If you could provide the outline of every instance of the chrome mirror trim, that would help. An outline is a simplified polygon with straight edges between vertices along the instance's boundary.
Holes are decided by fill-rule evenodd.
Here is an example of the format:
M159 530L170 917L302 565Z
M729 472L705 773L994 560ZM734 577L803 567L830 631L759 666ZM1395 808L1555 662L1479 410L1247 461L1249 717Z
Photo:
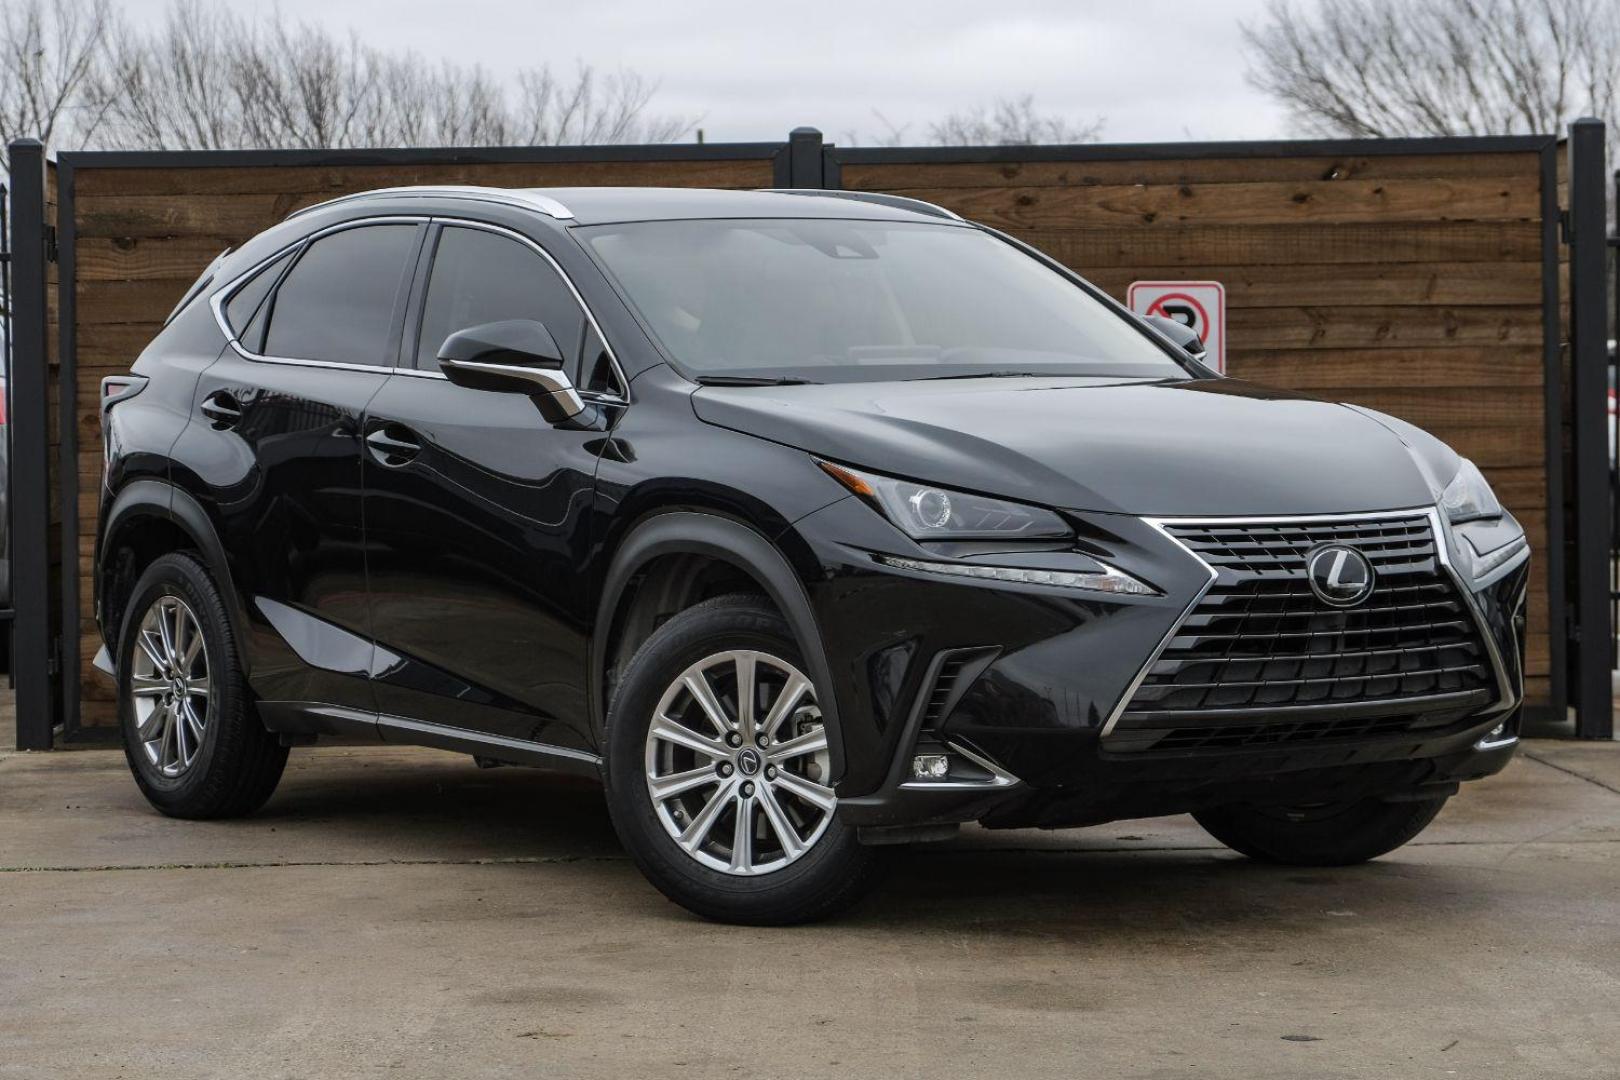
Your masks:
M441 357L439 361L442 370L459 370L508 376L531 383L537 391L551 396L566 417L574 417L585 409L584 402L567 375L559 369L465 360L457 360Z

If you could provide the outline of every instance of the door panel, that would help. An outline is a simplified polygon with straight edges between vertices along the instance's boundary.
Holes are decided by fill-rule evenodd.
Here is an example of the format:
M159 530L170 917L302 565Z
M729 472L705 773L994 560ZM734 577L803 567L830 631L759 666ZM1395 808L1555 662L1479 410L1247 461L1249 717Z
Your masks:
M250 623L247 649L253 689L265 701L316 702L373 711L371 639L362 520L362 421L365 408L390 377L403 323L404 296L426 226L419 223L360 224L317 237L299 250L278 258L236 288L223 307L238 342L200 375L193 416L173 454L191 474L181 479L213 515ZM296 357L257 355L259 349L296 351Z
M361 418L366 405L387 380L387 372L308 368L248 360L230 350L201 376L198 419L188 429L174 455L195 470L195 489L212 511L252 624L252 686L266 700L315 701L367 709L372 707L366 667L352 651L320 654L326 667L306 664L272 625L260 600L284 605L364 637L370 637L361 517ZM233 403L239 418L226 424L202 412L225 397Z
M373 627L379 648L377 707L385 713L574 748L590 747L585 684L589 592L582 572L589 553L589 507L600 432L553 429L528 397L461 389L441 379L400 375L391 380L371 403L366 430L420 447L408 456L395 456L389 446L372 446L366 459L365 502Z
M374 400L366 418L365 500L372 624L378 647L376 694L381 712L570 748L592 748L586 693L588 625L594 615L584 571L589 553L589 507L602 432L585 424L553 428L528 396L461 389L437 374L436 349L449 334L482 323L518 318L541 320L576 365L586 319L564 280L531 243L501 232L448 225L439 231L421 300L420 332L406 337L405 355L423 370L396 375ZM608 414L592 408L593 424Z

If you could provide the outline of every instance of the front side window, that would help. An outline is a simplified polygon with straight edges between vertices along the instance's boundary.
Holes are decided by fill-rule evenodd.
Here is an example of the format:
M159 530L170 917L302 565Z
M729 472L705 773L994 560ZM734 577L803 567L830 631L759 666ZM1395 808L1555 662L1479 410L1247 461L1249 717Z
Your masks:
M654 221L576 229L675 362L691 375L851 382L1011 373L1186 377L1187 371L1118 313L1043 263L986 232L967 226L929 223L770 219Z
M268 314L262 353L274 357L373 366L390 366L389 347L402 280L414 248L417 226L409 224L386 224L347 229L318 238L304 250L264 309Z
M438 354L445 339L455 332L487 323L518 319L541 321L562 350L568 371L576 370L585 318L567 285L545 259L521 241L484 230L451 226L443 229L433 259L418 338L416 367L425 370L438 371Z

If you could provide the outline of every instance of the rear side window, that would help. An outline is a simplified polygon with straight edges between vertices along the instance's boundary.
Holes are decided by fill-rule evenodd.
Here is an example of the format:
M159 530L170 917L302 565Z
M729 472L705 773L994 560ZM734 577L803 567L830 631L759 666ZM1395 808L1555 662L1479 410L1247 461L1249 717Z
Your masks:
M519 319L536 320L544 324L562 350L568 371L576 371L585 318L567 285L545 259L528 246L512 238L477 229L447 227L442 230L432 265L417 348L417 368L438 371L437 355L446 338L457 331L492 322Z
M351 228L319 238L307 247L286 276L269 305L263 353L268 356L374 366L389 366L389 345L400 288L413 249L417 227L408 223Z
M274 260L237 289L225 305L225 317L242 347L253 353L262 353L264 320L261 316L267 297L293 255L289 252Z

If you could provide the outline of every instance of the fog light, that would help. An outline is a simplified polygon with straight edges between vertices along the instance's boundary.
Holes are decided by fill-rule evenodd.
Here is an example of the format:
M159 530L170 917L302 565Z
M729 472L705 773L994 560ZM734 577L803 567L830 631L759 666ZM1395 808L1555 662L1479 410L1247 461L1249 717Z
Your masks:
M912 769L914 779L922 780L943 780L947 778L949 773L949 759L947 755L941 754L919 754L914 757Z

